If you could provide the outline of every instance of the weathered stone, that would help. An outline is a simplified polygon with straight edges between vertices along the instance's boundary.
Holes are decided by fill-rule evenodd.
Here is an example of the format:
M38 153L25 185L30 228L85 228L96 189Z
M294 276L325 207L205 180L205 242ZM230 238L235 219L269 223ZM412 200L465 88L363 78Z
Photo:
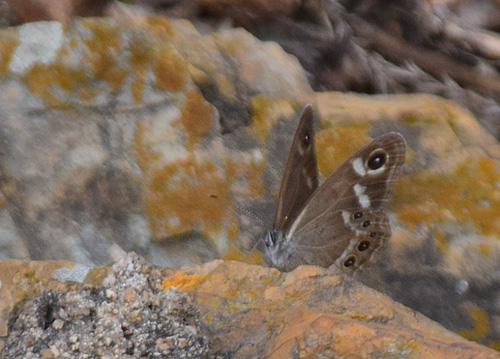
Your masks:
M0 258L49 259L68 259L87 265L105 264L134 249L151 262L169 266L199 263L220 257L262 262L256 251L248 258L248 251L261 237L273 216L274 202L297 114L304 103L312 103L322 124L317 136L318 163L324 179L345 159L374 136L390 131L401 131L408 143L408 159L394 192L392 224L393 234L386 256L360 278L467 337L498 348L500 325L498 319L500 234L499 213L499 145L468 113L450 102L429 95L372 97L334 93L313 94L297 61L272 43L261 43L243 30L222 30L207 35L201 34L188 22L152 17L124 24L107 19L77 20L64 27L57 23L38 23L3 31L0 40L0 130L1 154Z
M126 251L135 249L151 261L165 265L179 265L211 260L229 247L228 232L235 232L236 223L228 181L236 163L243 163L249 154L238 152L232 153L221 145L219 119L235 118L240 126L251 117L241 103L249 102L254 94L292 98L311 91L304 73L297 61L272 43L261 43L243 30L223 30L210 35L201 35L188 21L171 21L158 17L124 24L108 19L77 20L63 27L57 22L34 23L3 31L1 39L2 66L0 70L0 128L3 207L1 220L8 235L1 237L0 258L71 259L84 264L101 264L120 257ZM202 92L220 103L236 103L232 113L220 118L217 110L203 98ZM208 196L216 191L220 193L219 202Z
M170 288L165 291L161 289L161 277L155 272L151 272L136 255L130 255L113 266L113 271L105 280L102 287L77 284L60 285L44 289L21 304L11 321L8 336L0 353L1 358L40 358L49 359L57 356L77 358L103 357L104 356L125 358L206 358L211 357L207 339L200 331L198 313L186 294L175 288ZM106 290L113 290L119 294L110 300L105 294ZM166 338L170 338L170 345L166 346L160 343ZM129 293L134 289L139 295L132 298ZM61 321L62 325L54 324Z
M174 355L198 349L198 357L209 354L202 345L209 345L211 356L241 358L289 358L293 357L312 358L325 356L340 358L406 357L433 358L499 358L497 352L459 337L424 316L393 301L387 297L338 272L311 266L302 266L289 273L282 273L275 269L232 261L214 261L201 266L170 269L144 266L137 256L131 255L115 266L106 278L96 281L97 286L54 282L48 274L43 277L50 287L23 304L13 318L2 356L15 354L27 357L26 353L50 355L56 346L62 356L78 347L81 353L93 354L96 349L102 357L114 349L124 358L137 358L141 355ZM134 288L139 295L131 302L123 301L129 288ZM61 320L68 323L56 331L49 323L55 320ZM134 310L142 312L138 322L130 320L130 315ZM75 307L93 309L86 314L81 312L73 317ZM117 293L116 299L110 300L106 295L107 289ZM178 328L178 335L166 334L167 328ZM135 343L133 352L125 351L127 343ZM43 341L46 346L34 345ZM87 275L87 282L94 280ZM29 338L37 335L36 341Z

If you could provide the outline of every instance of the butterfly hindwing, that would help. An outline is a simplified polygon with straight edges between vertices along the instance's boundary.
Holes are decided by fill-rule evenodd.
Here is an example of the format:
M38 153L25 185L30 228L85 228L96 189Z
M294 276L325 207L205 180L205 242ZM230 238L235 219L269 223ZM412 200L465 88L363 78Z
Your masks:
M317 253L328 251L331 258L335 258L335 262L346 269L355 269L371 258L378 248L384 246L390 236L390 229L388 217L385 211L392 195L393 186L404 160L405 152L405 142L401 134L391 133L379 137L361 149L346 161L313 193L294 223L293 230L286 234L286 241L295 246L314 246ZM315 264L328 265L324 262Z

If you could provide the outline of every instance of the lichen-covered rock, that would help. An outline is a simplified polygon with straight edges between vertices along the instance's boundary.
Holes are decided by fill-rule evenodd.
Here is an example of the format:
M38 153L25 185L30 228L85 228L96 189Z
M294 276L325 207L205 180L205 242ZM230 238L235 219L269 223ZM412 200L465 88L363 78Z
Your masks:
M84 284L55 281L51 275L42 276L46 284L35 297L24 302L18 311L10 313L10 330L0 353L2 358L42 358L62 357L83 358L85 354L91 357L150 358L201 358L211 356L222 358L315 358L319 357L352 358L420 358L424 359L457 358L491 359L500 357L497 352L462 338L418 313L399 304L343 274L313 266L302 266L289 273L282 273L275 269L233 261L214 261L201 266L172 269L145 266L136 255L132 254L110 269L100 268L88 273Z
M297 61L273 43L261 43L241 29L223 30L201 35L189 22L152 17L132 19L126 24L107 19L76 20L63 27L60 23L35 23L3 31L0 40L0 172L2 176L0 183L0 258L67 259L86 265L104 264L133 249L146 257L148 261L170 267L204 262L217 258L263 261L256 250L250 257L247 252L264 234L273 216L274 202L298 112L306 101L312 103L322 124L317 135L318 164L324 179L346 158L376 135L391 131L401 131L408 143L408 158L394 190L392 223L393 233L386 256L360 277L399 301L413 307L468 338L499 349L500 327L498 303L500 276L499 212L500 146L468 113L450 102L429 95L373 97L334 93L313 94Z
M79 19L65 26L57 22L38 22L0 31L0 141L2 145L0 160L1 182L0 225L5 234L0 237L0 258L69 259L88 265L103 264L120 257L125 251L136 250L153 262L168 265L197 263L219 257L229 246L228 237L234 237L236 223L229 186L236 164L247 165L254 161L245 153L231 151L221 145L219 132L251 121L246 105L255 94L292 98L311 91L305 74L295 58L288 55L274 43L262 43L241 29L219 31L203 36L187 21L152 17L120 24L110 19ZM219 201L210 201L213 191L218 189ZM219 111L203 97L221 105Z
M0 353L1 358L21 358L30 359L67 357L72 358L88 358L92 357L111 358L211 358L207 337L200 332L198 313L186 294L175 288L162 290L161 283L162 278L148 267L135 255L131 255L113 266L113 272L104 279L101 287L78 284L70 284L42 290L33 297L25 300L20 306L11 319L8 336Z

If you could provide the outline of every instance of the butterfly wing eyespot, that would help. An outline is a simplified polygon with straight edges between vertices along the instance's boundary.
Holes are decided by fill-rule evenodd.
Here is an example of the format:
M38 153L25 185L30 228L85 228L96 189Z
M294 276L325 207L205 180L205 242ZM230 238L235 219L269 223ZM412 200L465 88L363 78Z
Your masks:
M343 262L343 266L346 268L348 268L353 267L356 263L356 258L354 256L350 256Z
M302 144L304 148L305 149L309 147L311 143L311 138L309 134L310 133L305 133L303 136L302 140Z
M362 227L367 228L369 226L370 226L371 223L370 220L367 220L362 223Z
M357 246L358 251L362 252L366 250L370 247L370 242L368 241L361 241L358 246L358 248Z
M384 166L387 161L387 156L386 152L380 149L376 150L372 153L367 161L367 165L370 170L375 170L379 169Z
M353 215L353 219L357 220L358 219L362 218L363 214L362 212L355 212Z

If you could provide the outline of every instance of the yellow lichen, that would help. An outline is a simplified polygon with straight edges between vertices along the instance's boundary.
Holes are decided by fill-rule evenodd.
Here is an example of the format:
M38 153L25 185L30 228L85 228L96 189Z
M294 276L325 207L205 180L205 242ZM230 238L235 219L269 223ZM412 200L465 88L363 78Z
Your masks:
M346 128L326 129L318 132L316 136L316 146L318 167L324 178L334 172L344 161L370 141L366 134L369 129L368 125L364 126Z
M203 321L207 324L210 324L213 318L213 316L209 314L207 314L202 317Z
M239 226L234 220L233 222L229 224L228 233L227 235L228 239L233 240L235 240L236 239L240 232Z
M235 98L236 96L236 90L233 85L233 84L226 75L225 75L221 73L220 74L216 74L215 80L221 93L227 98Z
M486 243L479 243L479 249L480 253L487 257L491 256L492 252L491 247Z
M446 237L444 231L441 229L439 228L434 231L434 238L438 246L443 252L447 249L448 249L449 245L446 239Z
M156 83L159 88L166 91L182 91L185 87L189 73L186 61L171 48L167 48L162 50L158 56L158 60L154 68L154 72L156 76Z
M251 253L246 253L240 250L233 246L230 246L229 250L222 256L222 259L227 260L233 260L240 261L252 264L262 264L263 260L262 255L259 251L255 250Z
M145 147L144 143L145 127L143 123L139 122L138 121L137 126L136 134L134 140L134 147L136 155L136 160L139 167L144 173L146 173L151 162L157 161L159 158L159 154L151 152Z
M253 135L262 142L266 141L267 136L273 125L273 122L271 121L269 109L269 99L262 97L258 97L253 100L252 107L254 111L254 114L252 118L252 126L250 130Z
M458 334L467 339L474 341L478 341L489 333L491 329L490 324L488 319L488 315L483 309L478 307L474 305L471 305L467 308L469 313L470 317L473 322L473 328L469 330L462 330L458 331Z
M88 84L89 80L83 69L77 69L68 67L60 63L49 65L38 63L31 66L29 70L23 75L23 80L33 94L38 95L48 106L60 106L63 104L63 100L54 91L54 86L55 86L69 94L74 90L81 87L84 83Z
M270 131L273 127L280 117L287 117L292 118L295 113L295 108L298 104L290 102L289 100L282 100L274 98L270 98L265 96L255 96L252 100L252 113L253 113L251 126L249 128L249 133L261 142L265 142Z
M185 159L164 166L154 172L145 194L145 205L154 238L158 239L175 234L179 234L196 228L207 233L219 233L224 223L231 215L232 200L230 194L228 182L222 177L217 174L216 166L210 159L196 160L193 155Z
M150 28L155 32L156 36L160 37L161 38L165 38L166 35L170 37L174 33L172 24L166 17L162 16L149 16L151 17L147 17L147 23Z
M153 48L149 41L141 36L133 36L130 41L130 62L133 75L133 80L131 84L131 91L135 101L140 102L142 99L143 92L148 70L150 69L154 52Z
M2 40L0 46L0 75L3 75L7 73L12 56L19 44L19 40L17 36L14 32L8 32L4 30L2 36Z
M206 278L207 274L200 275L198 274L187 274L184 272L180 272L171 277L165 278L162 282L162 290L166 290L167 288L174 287L178 288L182 291L187 292L192 290L199 286Z
M458 165L453 173L438 175L432 171L422 170L410 176L400 178L396 183L394 193L393 208L401 222L405 222L413 231L418 223L425 223L429 226L437 222L443 222L447 220L454 220L460 223L471 222L483 235L500 235L500 219L497 215L500 211L500 190L497 184L500 180L500 173L496 167L498 163L487 157L482 157L474 159L470 159Z
M199 91L192 91L186 94L186 105L182 112L181 122L187 134L187 149L192 150L194 145L200 142L201 138L209 134L213 127L213 119L214 113L212 106L207 102L205 100Z
M84 280L85 283L90 283L94 285L102 285L103 281L110 275L112 271L111 268L107 267L97 267L95 268L91 268L87 273Z
M88 21L84 21L85 25L92 31L92 36L84 42L89 50L88 58L82 60L89 62L93 69L93 76L108 83L112 88L114 92L118 91L126 79L128 72L118 64L117 54L121 52L122 41L120 28L114 25L104 22Z
M265 165L266 165L265 161L258 162L252 161L254 162L250 163L247 169L248 171L248 183L249 189L251 194L255 196L259 195L263 195L265 192L265 184L264 177Z

